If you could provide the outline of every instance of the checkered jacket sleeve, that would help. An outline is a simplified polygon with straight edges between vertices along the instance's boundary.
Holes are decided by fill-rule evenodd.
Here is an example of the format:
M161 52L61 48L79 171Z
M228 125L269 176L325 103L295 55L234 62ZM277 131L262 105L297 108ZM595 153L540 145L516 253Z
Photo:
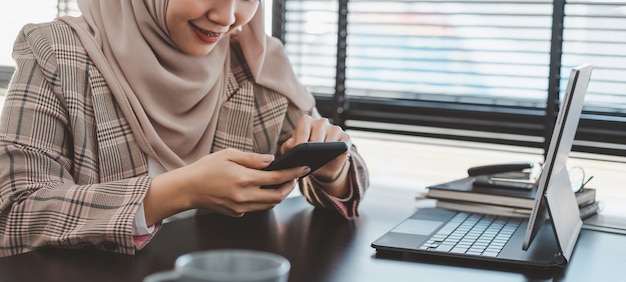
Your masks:
M22 253L44 246L54 246L72 248L92 247L132 255L135 251L132 234L133 219L150 184L145 158L133 139L129 126L117 109L101 76L93 75L97 71L69 28L60 23L39 25L29 25L22 30L14 46L15 72L8 90L0 120L0 256ZM94 104L104 108L94 112Z

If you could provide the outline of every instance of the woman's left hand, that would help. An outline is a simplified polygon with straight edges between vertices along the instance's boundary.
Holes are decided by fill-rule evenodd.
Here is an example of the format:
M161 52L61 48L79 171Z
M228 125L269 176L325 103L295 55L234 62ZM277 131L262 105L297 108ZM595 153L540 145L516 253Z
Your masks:
M330 124L327 118L314 119L312 116L304 115L298 122L292 136L288 140L284 142L280 149L282 154L301 143L310 142L328 142L339 141L347 143L348 149L352 145L350 137L340 126ZM339 177L345 177L344 167L349 157L349 151L347 151L311 174L319 181L330 183L342 183L333 187L327 187L326 192L335 196L340 197L346 193L347 188L344 181L340 181Z

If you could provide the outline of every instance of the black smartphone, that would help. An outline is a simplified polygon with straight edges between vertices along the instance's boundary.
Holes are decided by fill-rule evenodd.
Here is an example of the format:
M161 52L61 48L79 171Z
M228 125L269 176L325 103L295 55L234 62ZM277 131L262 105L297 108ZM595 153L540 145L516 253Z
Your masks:
M269 166L263 169L267 171L286 169L301 166L307 166L311 168L310 174L348 150L346 142L308 142L299 144L274 160Z
M262 170L269 171L285 169L301 166L307 166L311 168L309 174L313 172L348 150L346 142L309 142L307 143L301 143L277 158L267 167ZM266 189L274 189L279 187L283 184L275 184L273 185L267 185L260 187Z
M472 167L467 170L468 176L472 176L492 174L500 173L505 172L522 171L526 169L530 169L534 167L534 162L513 162L511 163L503 163L499 164L487 165Z

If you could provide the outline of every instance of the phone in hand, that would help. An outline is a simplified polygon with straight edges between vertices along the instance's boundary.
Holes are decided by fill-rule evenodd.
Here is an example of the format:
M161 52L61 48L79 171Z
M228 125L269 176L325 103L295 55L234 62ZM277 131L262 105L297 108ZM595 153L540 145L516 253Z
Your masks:
M309 174L313 172L336 158L348 150L346 142L308 142L299 144L274 160L270 165L262 170L269 171L285 169L302 166L307 166L311 168ZM270 186L263 186L263 188L275 188L280 185L272 185Z

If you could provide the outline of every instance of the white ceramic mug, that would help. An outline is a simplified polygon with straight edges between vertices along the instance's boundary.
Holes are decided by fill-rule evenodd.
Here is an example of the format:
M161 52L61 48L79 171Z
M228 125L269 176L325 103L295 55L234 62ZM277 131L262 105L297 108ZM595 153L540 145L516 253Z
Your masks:
M199 251L183 255L177 258L174 270L156 273L148 276L144 279L144 282L178 281L193 282L214 282L218 281L225 282L237 281L242 282L287 282L290 269L290 262L285 258L276 254L261 251L230 249L221 249L219 250Z

